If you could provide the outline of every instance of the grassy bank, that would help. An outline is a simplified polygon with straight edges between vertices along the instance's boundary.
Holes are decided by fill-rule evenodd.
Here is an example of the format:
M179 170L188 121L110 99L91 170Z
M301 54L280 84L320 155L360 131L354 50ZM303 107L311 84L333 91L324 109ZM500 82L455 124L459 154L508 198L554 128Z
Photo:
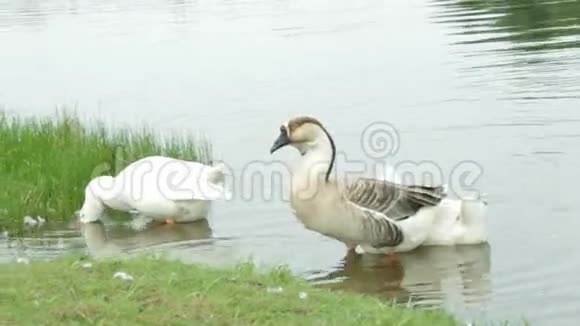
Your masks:
M24 118L13 116L0 112L0 147L3 151L0 160L0 227L13 229L22 225L23 216L27 215L48 217L49 221L69 218L82 204L84 188L90 179L99 175L114 174L135 159L149 155L160 154L191 160L210 160L210 148L207 142L187 136L177 136L163 137L152 129L144 128L133 130L128 128L111 130L98 120L84 125L76 115L59 112L54 117L40 118Z
M0 319L10 325L92 324L105 325L416 325L420 326L457 325L456 321L444 312L415 310L393 306L370 297L315 288L304 281L293 277L286 270L280 269L261 275L249 264L226 270L217 270L212 268L150 258L138 258L115 261L109 260L91 261L91 268L82 265L90 261L77 258L66 258L47 262L35 262L28 264L14 264L3 266L0 270ZM133 276L132 282L112 278L120 270Z

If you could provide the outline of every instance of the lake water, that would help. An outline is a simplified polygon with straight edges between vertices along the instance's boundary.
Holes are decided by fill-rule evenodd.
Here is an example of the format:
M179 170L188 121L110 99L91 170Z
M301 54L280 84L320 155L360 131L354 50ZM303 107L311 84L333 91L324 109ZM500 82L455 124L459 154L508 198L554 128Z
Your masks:
M298 154L286 149L272 157L268 152L282 122L297 114L315 115L328 127L342 153L366 163L374 162L361 145L362 132L376 121L386 121L396 128L399 146L392 160L419 163L426 160L436 162L444 182L456 176L457 167L469 162L482 173L473 186L488 194L490 245L449 248L424 248L402 256L400 265L386 266L374 257L347 258L342 244L305 230L293 217L286 202L275 198L267 200L257 192L229 203L216 203L208 224L134 231L129 227L92 225L81 235L77 226L44 230L27 238L2 240L0 259L8 262L18 255L44 259L87 248L94 254L126 252L145 247L161 250L185 261L225 263L250 257L266 264L287 264L295 271L325 286L370 293L426 307L442 306L466 320L512 320L516 325L524 318L536 325L576 325L580 317L580 254L577 231L580 227L577 185L580 179L580 1L536 0L479 0L235 1L141 0L137 1L0 0L0 106L22 115L51 114L57 105L74 106L86 117L99 117L112 123L147 124L164 131L202 131L211 138L217 158L225 160L239 176L252 163L262 164L275 159L290 163Z

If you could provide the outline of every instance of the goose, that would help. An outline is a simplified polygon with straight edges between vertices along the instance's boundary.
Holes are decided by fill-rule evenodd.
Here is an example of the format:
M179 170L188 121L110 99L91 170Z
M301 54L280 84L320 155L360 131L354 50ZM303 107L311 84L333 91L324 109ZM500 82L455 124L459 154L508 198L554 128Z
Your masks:
M85 197L83 205L78 214L81 223L87 223L99 221L106 207L116 210L144 215L154 220L170 224L191 222L206 218L208 214L211 200L227 199L232 195L224 188L225 178L225 166L221 163L211 166L196 162L161 156L150 156L138 160L130 164L115 176L100 176L91 180L85 188Z
M288 145L297 149L302 156L292 171L290 197L291 211L306 228L344 243L349 254L359 247L365 252L375 254L384 254L395 258L394 253L410 251L427 241L434 245L441 244L476 243L484 240L475 235L461 237L459 228L454 229L458 234L446 234L453 220L470 221L461 214L467 213L477 215L482 214L481 203L466 207L461 201L448 201L445 185L431 187L417 184L405 185L389 181L363 177L338 179L330 177L335 162L336 150L334 141L327 129L314 117L301 116L289 120L280 127L280 133L270 149L271 154ZM436 228L432 225L436 222L442 223ZM469 232L463 230L464 235Z

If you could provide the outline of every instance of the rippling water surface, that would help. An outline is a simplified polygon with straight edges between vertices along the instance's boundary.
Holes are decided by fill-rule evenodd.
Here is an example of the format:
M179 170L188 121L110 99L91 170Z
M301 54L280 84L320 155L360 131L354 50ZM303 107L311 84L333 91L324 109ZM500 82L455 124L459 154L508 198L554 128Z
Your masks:
M282 200L265 200L260 192L228 204L217 204L207 224L159 227L138 231L125 225L95 224L81 229L74 223L56 229L52 226L19 239L0 237L0 261L10 261L22 256L45 260L69 252L89 250L94 256L158 250L183 260L225 264L251 257L267 265L283 263L322 286L370 293L424 307L444 307L467 320L528 320L537 325L575 325L578 319L580 254L576 230L580 228L577 185L580 177L580 1L505 0L283 1L176 1L149 0L131 1L26 1L0 0L0 105L19 114L50 114L56 105L74 106L86 117L98 116L112 123L148 123L157 129L204 131L212 140L218 158L226 160L239 175L252 162L270 162L268 150L280 124L290 116L305 113L319 117L331 131L341 152L370 164L373 160L361 149L361 133L375 121L388 121L397 128L400 144L393 161L435 162L447 182L460 162L476 162L484 171L475 186L489 194L490 245L449 248L424 248L402 256L400 264L387 266L376 257L345 257L342 245L301 228ZM283 150L275 158L291 162L297 154Z

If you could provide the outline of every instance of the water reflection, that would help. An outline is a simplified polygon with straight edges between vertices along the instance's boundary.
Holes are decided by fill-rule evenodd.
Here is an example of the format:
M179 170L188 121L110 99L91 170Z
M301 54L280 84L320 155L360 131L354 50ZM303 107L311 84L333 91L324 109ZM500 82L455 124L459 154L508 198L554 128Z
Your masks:
M104 28L103 22L111 23L111 13L126 15L128 19L134 20L139 18L143 11L165 11L169 12L168 21L173 24L179 25L192 23L198 20L198 1L181 0L159 1L144 1L121 3L115 1L106 3L98 1L93 1L80 3L75 0L70 0L66 2L20 1L9 1L5 3L0 3L0 31L8 31L20 27L30 27L38 29L48 28L52 19L56 25L67 20L63 15L78 16L87 24L97 23L96 29Z
M86 243L90 255L97 257L112 256L131 251L145 249L170 243L175 246L182 242L187 242L190 247L193 240L203 240L212 238L212 230L207 220L202 220L191 223L177 224L173 225L161 224L152 224L143 229L136 232L129 229L118 229L115 235L108 233L105 225L101 222L89 223L81 225L81 233Z
M197 10L198 3L197 1L181 0L171 0L169 7L172 16L171 23L178 25L185 24L189 24L197 20L196 15L198 12L198 8Z
M502 100L535 105L539 101L562 101L568 105L579 98L580 86L576 81L580 78L578 49L580 45L580 5L580 1L534 0L485 1L481 0L460 1L456 0L435 0L431 2L435 10L432 20L446 29L450 43L463 59L456 62L462 81L462 87L476 91L480 94L487 92Z
M468 304L485 302L490 299L492 292L489 274L491 266L490 259L490 248L489 244L473 246L439 247L424 247L412 252L402 255L399 264L387 264L381 255L352 255L346 256L336 270L325 275L311 277L312 281L328 288L373 294L387 300L394 300L405 303L409 302L419 306L438 306L448 301Z
M8 31L15 27L21 26L34 27L42 27L46 25L46 21L48 13L45 7L44 9L40 2L34 1L23 1L21 2L10 2L4 5L0 9L0 31Z
M458 24L464 29L456 34L467 36L470 38L459 42L465 44L509 41L513 43L511 49L524 51L553 50L580 47L580 15L580 5L580 1L526 0L489 1L479 0L460 1L454 0L436 0L434 3L443 8L443 13L437 16L438 22L443 23Z

